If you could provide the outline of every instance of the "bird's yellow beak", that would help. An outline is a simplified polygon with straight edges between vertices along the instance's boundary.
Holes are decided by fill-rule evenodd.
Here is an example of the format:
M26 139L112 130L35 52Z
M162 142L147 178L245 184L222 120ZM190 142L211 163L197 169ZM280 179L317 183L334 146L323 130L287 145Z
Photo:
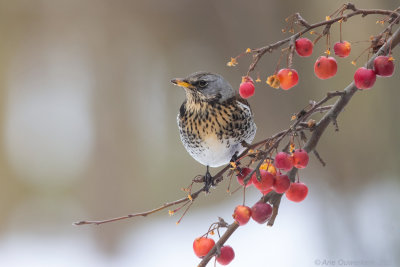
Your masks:
M182 79L176 78L174 79L172 79L171 82L178 86L185 88L192 89L193 89L196 87L187 82Z

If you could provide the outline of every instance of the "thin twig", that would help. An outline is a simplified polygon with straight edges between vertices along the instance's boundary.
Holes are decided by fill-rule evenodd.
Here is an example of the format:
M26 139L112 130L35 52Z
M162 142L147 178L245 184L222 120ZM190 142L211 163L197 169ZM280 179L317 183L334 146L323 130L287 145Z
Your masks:
M303 148L308 152L313 151L317 145L322 135L332 120L332 117L336 119L338 115L342 112L344 108L349 102L352 97L358 90L353 82L344 89L343 94L340 94L340 98L336 102L330 111L328 111L325 115L317 124L311 136ZM201 261L198 267L205 267L210 260L216 253L216 246L221 247L238 228L240 226L236 223L232 223L228 228L222 237L218 241L214 247L210 251ZM390 40L383 45L379 51L364 65L371 66L375 57L386 53L389 45L391 42L392 49L397 46L400 42L400 27L392 36ZM276 193L272 191L265 196L260 199L265 202L273 197L277 198L281 198L282 195ZM294 168L288 173L289 179L293 182L296 174L298 170Z
M350 4L346 4L346 9L354 11L348 14L337 17L329 20L316 23L311 25L306 22L298 13L296 15L299 23L304 26L303 30L287 38L260 48L252 49L253 56L253 60L249 67L247 73L247 77L254 70L260 60L266 52L271 52L276 49L280 47L293 39L296 39L311 30L325 25L323 36L328 32L331 25L339 21L345 21L350 18L357 15L361 15L363 17L374 14L377 15L386 15L390 16L395 17L394 23L389 24L390 28L386 29L385 32L391 30L392 26L397 23L400 19L400 13L393 11L389 10L371 9L357 9L354 5L349 3Z
M98 225L106 223L118 221L131 218L138 217L142 216L143 217L157 212L165 209L169 207L177 205L187 201L193 201L198 197L201 192L205 191L203 187L197 191L189 196L167 203L165 203L159 207L148 211L138 213L130 214L123 216L104 220L92 221L85 220L83 221L79 221L72 224L77 225L86 225L90 224L93 225ZM229 165L225 167L214 176L214 180L215 184L218 184L222 179L223 174L228 170L230 166Z
M324 161L316 149L314 148L313 152L316 157L319 161L324 168L326 165L325 161Z

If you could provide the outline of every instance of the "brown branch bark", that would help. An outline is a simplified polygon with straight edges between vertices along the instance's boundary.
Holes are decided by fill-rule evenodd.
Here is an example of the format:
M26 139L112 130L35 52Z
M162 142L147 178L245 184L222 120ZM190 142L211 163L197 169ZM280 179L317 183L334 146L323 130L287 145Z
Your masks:
M324 132L330 123L338 117L353 96L358 90L352 82L345 88L339 98L333 106L317 124L311 136L303 148L308 152L313 151L317 145ZM199 267L205 267L217 251L217 247L221 247L238 228L238 224L234 223L228 226L228 228L208 254L202 259L198 266ZM392 36L380 50L372 56L365 66L367 67L371 67L376 56L388 53L390 44L391 44L393 50L400 42L400 29L399 27ZM260 199L265 202L273 199L275 203L279 203L282 195L271 191L268 195ZM293 168L288 174L291 181L294 181L297 169ZM274 221L278 211L279 204L277 204L276 209L274 204L275 213L273 219Z

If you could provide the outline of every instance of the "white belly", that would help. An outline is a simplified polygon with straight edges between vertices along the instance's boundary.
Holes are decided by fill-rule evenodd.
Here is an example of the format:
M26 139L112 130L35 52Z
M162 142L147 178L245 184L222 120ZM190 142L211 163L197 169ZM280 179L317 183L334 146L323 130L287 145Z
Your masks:
M216 138L211 137L206 139L204 143L202 148L196 151L190 151L189 153L199 162L204 165L212 167L217 167L228 164L232 158L232 157L237 151L238 155L245 150L246 149L240 145L242 144L235 144L233 139L231 140L222 142Z

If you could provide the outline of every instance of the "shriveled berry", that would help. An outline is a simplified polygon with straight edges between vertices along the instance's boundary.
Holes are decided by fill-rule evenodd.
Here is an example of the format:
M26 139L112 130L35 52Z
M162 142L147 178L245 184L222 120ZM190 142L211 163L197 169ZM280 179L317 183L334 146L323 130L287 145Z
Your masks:
M286 192L285 194L288 199L294 202L299 202L303 201L306 197L308 193L308 188L304 183L298 182L300 183L291 183L290 187Z
M260 169L265 170L269 172L273 175L276 175L277 171L275 167L272 162L268 159L267 160L266 159L262 165L261 163Z
M272 209L271 205L263 202L257 202L256 205L255 203L251 209L252 211L252 219L258 223L261 224L265 223L271 216L272 214Z
M376 75L386 77L391 77L394 71L394 62L393 57L383 56L379 56L374 59L374 68Z
M285 68L287 69L282 69L277 73L277 77L278 77L280 83L280 87L284 90L288 90L294 86L297 85L299 78L297 71L293 69L289 69Z
M376 75L374 71L370 69L367 69L363 67L359 67L361 68L357 69L354 75L354 80L355 86L359 89L368 89L372 88L376 80Z
M274 191L277 193L281 194L285 192L289 189L290 185L290 180L288 176L283 174L280 174L276 176L275 181L273 187Z
M242 76L242 82L241 80L242 83L249 82L254 84L254 80L249 76Z
M300 38L295 41L295 45L296 51L298 55L303 57L307 57L311 55L313 51L313 45L312 41L307 38Z
M289 154L285 152L280 152L276 154L274 162L276 168L286 171L290 171L292 169L293 165L292 159L291 158Z
M298 169L302 169L306 167L308 163L309 159L308 153L303 149L298 149L293 152L292 157L294 167L295 167Z
M247 224L247 223L250 219L251 215L251 210L249 207L241 205L238 205L235 209L233 214L232 216L235 221L241 226Z
M265 191L271 188L274 182L275 177L270 172L260 169L260 180L259 182L257 178L256 171L252 176L252 182L254 186L262 192L263 191Z
M321 79L327 79L333 77L337 72L337 64L336 59L332 57L320 56L317 60L314 65L314 71L317 77Z
M348 56L349 56L351 49L351 44L347 41L341 41L343 42L338 42L334 44L334 49L335 55L339 56L340 57L344 58Z
M223 265L227 265L234 259L235 255L234 251L232 247L228 245L224 245L226 246L222 246L220 250L220 254L216 259L219 264Z
M240 173L237 176L238 183L242 185L243 187L244 185L244 179L254 170L250 168L242 168ZM249 178L247 185L246 183L246 187L250 186L252 184L252 180L250 176L250 180Z
M196 238L193 243L193 249L196 256L201 258L208 254L208 252L212 249L215 244L215 242L213 239L206 237L198 237L200 238Z

